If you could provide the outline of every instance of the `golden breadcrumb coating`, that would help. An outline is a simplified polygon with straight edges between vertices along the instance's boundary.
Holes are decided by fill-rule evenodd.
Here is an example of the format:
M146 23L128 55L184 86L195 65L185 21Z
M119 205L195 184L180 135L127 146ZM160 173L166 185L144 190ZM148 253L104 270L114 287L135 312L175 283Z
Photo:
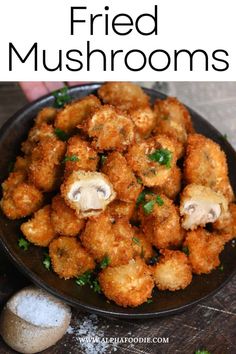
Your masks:
M36 145L40 141L45 138L55 138L55 135L53 126L46 123L42 123L41 125L37 125L33 126L29 132L27 140L22 143L21 147L21 151L25 154L29 156L31 155L33 149Z
M35 121L35 125L39 126L43 124L43 123L52 124L53 124L58 111L56 108L52 107L45 107L40 111L36 117Z
M153 205L152 210L148 213L145 212L145 206L148 202L156 200L156 195L147 195L145 203L139 207L139 217L142 223L142 228L146 236L153 245L160 249L165 248L170 248L174 246L179 246L183 240L184 234L180 224L180 218L178 208L174 205L173 201L168 198L163 194L158 197L163 201L163 205L159 205L156 201Z
M83 121L87 119L93 111L101 106L99 99L93 95L89 95L66 106L57 114L55 121L55 127L67 133L71 132L75 129L77 125L80 125Z
M25 173L25 177L27 174L27 172L29 164L29 159L26 157L24 157L18 156L16 159L13 170L14 172L21 171Z
M187 232L187 235L184 244L188 249L189 253L189 260L192 267L193 273L200 274L205 274L209 273L220 265L220 261L219 256L224 247L225 240L219 235L215 233L211 233L206 230L202 228L197 228L199 229L193 231Z
M220 233L226 242L230 241L236 237L236 204L232 203L230 203L228 212L224 213L213 225L213 227L216 231Z
M38 246L47 247L52 240L56 235L56 233L52 224L51 219L51 207L52 206L49 205L45 206L41 209L37 211L31 219L21 225L21 230L24 235L28 241Z
M62 166L61 161L64 156L66 147L65 143L55 138L48 137L41 140L38 144L32 151L31 162L29 166L29 171L28 175L29 177L29 181L33 184L39 189L46 192L53 191L57 187L60 182L60 178L62 174Z
M93 270L95 267L95 263L93 259L86 250L82 247L80 243L76 238L72 237L68 237L60 236L59 238L55 239L50 243L49 248L49 255L51 259L53 269L59 276L61 278L67 279L81 275L85 272Z
M125 264L132 258L133 254L132 243L132 239L134 235L134 232L127 219L119 218L116 219L105 212L96 217L90 218L87 223L85 229L80 238L83 245L96 260L101 261L105 256L109 256L110 264L111 266L115 266Z
M190 229L192 230L197 228L199 226L205 227L207 223L212 223L219 219L223 214L228 213L228 204L227 200L222 193L215 191L208 187L196 184L188 184L184 189L181 194L180 207L180 213L182 217L182 227L187 230Z
M152 296L152 292L154 285L152 277L152 273L149 267L145 263L142 259L137 257L136 259L132 259L128 264L112 267L109 266L105 269L99 274L99 282L102 290L107 298L114 301L119 305L125 307L129 306L131 307L135 307L140 305L147 301Z
M149 137L153 129L155 128L156 124L156 118L154 113L152 109L149 106L135 109L129 111L130 116L135 125L137 134L137 138L136 139L140 140Z
M117 194L117 198L123 201L130 202L135 202L143 187L138 183L136 178L133 172L127 163L126 159L121 153L117 152L113 152L108 155L102 168L102 172L107 175L115 190Z
M16 219L28 216L40 208L43 201L43 196L41 192L33 186L23 181L25 180L25 173L21 171L13 172L9 175L8 179L4 181L2 185L3 193L3 197L1 201L1 207L5 215L10 219Z
M226 157L225 153L221 149L219 145L210 139L202 135L198 134L189 134L187 142L187 148L185 161L184 166L184 177L187 184L195 183L200 185L207 186L218 192L221 192L231 202L234 198L233 192L228 176L228 169Z
M184 289L191 283L192 279L192 270L187 256L183 252L177 251L165 250L161 250L161 257L157 264L153 268L153 275L155 283L159 290L167 290L174 291Z
M129 220L131 219L135 210L136 204L135 202L131 203L132 202L126 202L116 199L108 205L106 210L107 210L108 213L115 218L119 218L119 217L128 219Z
M132 238L133 243L132 244L134 252L134 256L138 256L145 260L146 260L150 259L153 255L153 251L152 246L150 242L144 233L140 230L136 228L134 228L135 233L133 239Z
M171 173L169 177L166 181L164 185L161 187L154 187L153 190L156 194L163 193L169 198L174 200L179 193L181 189L181 182L182 176L181 169L178 167L176 166L171 169Z
M59 195L56 195L52 200L52 212L51 214L52 224L57 234L63 235L66 236L75 236L79 234L79 233L83 228L85 224L84 220L78 218L74 210L69 207L65 202L63 198Z
M113 150L122 151L126 150L128 145L131 144L134 139L134 124L130 117L125 113L111 106L105 105L96 111L87 122L85 129L87 130L89 137L93 138L93 146L100 151L107 150Z
M151 138L145 141L131 145L126 155L127 162L135 173L140 177L144 185L150 187L163 187L167 181L170 177L172 172L172 168L175 167L177 157L174 142L168 137L164 135L160 135L154 138ZM170 154L169 164L160 164L159 162L152 159L153 154L159 151L163 154Z
M96 171L97 165L99 161L99 157L96 151L92 148L88 142L82 139L77 134L68 140L65 161L66 159L65 166L65 173L67 177L72 171L82 170L87 171Z
M122 110L127 111L133 109L137 109L141 107L146 107L149 103L149 98L139 86L132 83L126 82L109 82L104 84L99 88L98 93L99 97L101 98L104 103L112 105L117 107Z

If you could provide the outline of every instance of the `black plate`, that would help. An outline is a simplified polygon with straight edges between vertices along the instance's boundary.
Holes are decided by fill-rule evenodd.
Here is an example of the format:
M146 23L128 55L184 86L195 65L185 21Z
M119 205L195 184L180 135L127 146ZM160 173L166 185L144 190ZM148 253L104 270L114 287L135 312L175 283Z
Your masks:
M54 273L45 269L42 264L43 254L43 249L31 245L29 251L24 251L18 247L17 243L20 221L10 221L0 212L0 240L3 247L19 269L36 284L71 305L88 311L106 315L130 318L145 318L173 314L184 310L211 295L221 288L232 276L236 270L236 248L232 247L231 243L227 244L221 256L221 260L224 267L223 271L217 269L208 275L194 276L191 284L184 290L176 292L156 292L153 303L149 304L144 304L135 309L119 307L112 302L108 303L103 295L99 295L95 293L87 286L81 287L77 286L73 280L62 280ZM55 99L51 96L46 96L24 108L7 121L0 131L0 141L1 161L0 159L1 182L7 177L8 173L9 162L13 161L20 150L20 143L26 138L28 131L33 123L33 119L39 110L46 106L53 105ZM193 110L189 109L191 114L196 131L205 135L220 144L227 156L229 167L231 183L236 193L236 177L235 179L236 154L232 147L214 127ZM69 88L70 95L74 98L82 97L92 93L95 93L100 84L92 84ZM158 98L164 99L166 96L153 90L145 89L146 93L154 100Z

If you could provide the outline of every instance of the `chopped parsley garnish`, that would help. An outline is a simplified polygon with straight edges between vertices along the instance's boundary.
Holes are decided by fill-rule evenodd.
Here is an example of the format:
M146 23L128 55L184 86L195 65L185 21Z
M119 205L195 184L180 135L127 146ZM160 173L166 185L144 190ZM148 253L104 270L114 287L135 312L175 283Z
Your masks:
M220 272L221 271L224 271L224 266L221 264L219 267Z
M185 245L182 249L182 253L183 251L188 257L189 255L189 248L186 246Z
M54 97L55 98L54 107L58 108L62 108L68 103L71 101L71 98L69 94L68 93L68 87L65 86L59 90L52 93L52 94Z
M25 238L21 237L20 237L18 241L18 246L24 250L25 251L27 251L30 245L30 244Z
M158 149L153 152L153 153L148 155L148 158L152 161L157 162L161 165L165 165L168 169L169 168L171 167L172 153L172 152L167 149Z
M101 293L101 289L99 283L97 279L94 279L90 285L90 287L95 291L93 292L100 293Z
M151 304L149 303L153 303L153 300L151 299L147 299L146 303Z
M44 267L48 270L50 270L51 266L51 261L50 257L48 253L45 253L44 256L43 263Z
M163 199L159 196L157 196L156 199L156 203L160 206L164 205L164 203Z
M100 162L102 166L105 164L107 157L108 156L102 155L100 157Z
M105 269L110 263L110 260L108 256L105 256L102 261L101 261L99 265L101 269Z
M140 246L141 244L140 245L140 240L138 238L134 237L133 236L132 240L134 243Z
M87 271L81 275L78 278L77 276L76 283L77 285L82 286L83 286L90 283L92 275L92 272L91 271Z
M75 155L71 155L73 156L65 156L64 161L63 159L63 163L67 162L68 161L74 162L78 162L81 160Z
M152 200L144 204L143 205L143 209L145 214L147 215L151 213L152 213L154 206L156 202L155 200Z
M154 195L154 193L153 192L146 189L144 189L139 195L137 199L136 204L137 206L144 203L145 201L146 194L147 195Z
M62 141L67 141L69 137L66 132L65 132L62 130L58 128L57 127L54 131L55 134L58 138L59 139Z
M205 350L197 350L197 352L196 350L194 354L211 354L209 351Z

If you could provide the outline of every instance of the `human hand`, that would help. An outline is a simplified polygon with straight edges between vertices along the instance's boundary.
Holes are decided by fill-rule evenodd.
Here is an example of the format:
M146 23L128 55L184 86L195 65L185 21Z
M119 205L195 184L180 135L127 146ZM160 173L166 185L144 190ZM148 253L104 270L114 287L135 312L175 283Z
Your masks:
M34 82L19 82L19 84L26 97L29 101L33 101L43 96L59 89L65 86L65 85L69 86L73 86L85 83L83 82Z

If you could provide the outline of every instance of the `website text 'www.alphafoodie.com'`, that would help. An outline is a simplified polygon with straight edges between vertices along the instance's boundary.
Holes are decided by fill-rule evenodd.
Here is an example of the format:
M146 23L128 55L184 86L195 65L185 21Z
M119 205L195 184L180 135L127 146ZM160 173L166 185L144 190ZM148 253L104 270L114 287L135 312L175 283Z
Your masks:
M168 344L169 342L169 337L133 337L129 336L119 337L101 337L103 338L96 336L86 336L78 338L78 342L81 344L90 343L99 343L120 344L126 343L135 344L139 344L144 343L149 344Z

